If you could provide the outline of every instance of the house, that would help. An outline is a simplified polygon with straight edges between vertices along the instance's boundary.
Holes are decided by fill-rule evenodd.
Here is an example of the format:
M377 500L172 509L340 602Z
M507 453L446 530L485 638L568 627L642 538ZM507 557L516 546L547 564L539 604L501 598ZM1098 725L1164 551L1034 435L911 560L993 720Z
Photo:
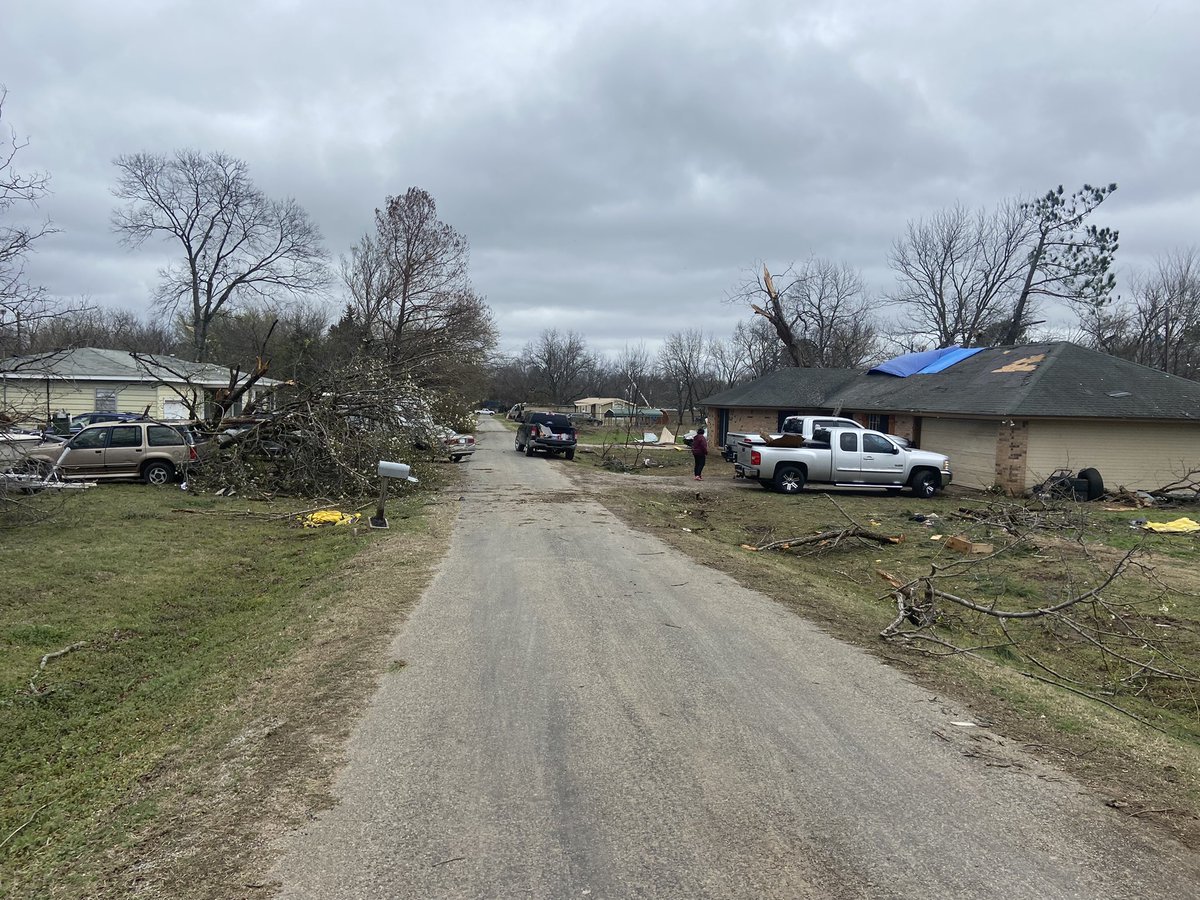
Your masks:
M804 413L849 415L868 427L906 437L921 447L950 455L957 484L980 488L999 486L1010 494L1019 495L1058 469L1097 468L1108 486L1150 490L1174 481L1180 473L1200 467L1200 384L1063 341L1002 348L953 348L897 358L868 371L840 369L786 369L705 399L718 440L730 431L778 431L784 416Z
M601 420L606 413L616 408L622 408L629 405L627 401L621 398L603 397L586 397L573 402L576 414L587 416L590 419Z
M93 411L143 412L148 409L151 416L168 420L188 418L187 403L202 407L213 400L216 390L229 387L232 371L217 365L192 362L165 355L140 354L97 348L77 348L0 360L0 411L19 422L44 423L65 412L70 415ZM280 383L264 377L251 391L251 395Z
M664 410L650 407L625 405L620 405L604 412L604 423L609 424L623 424L631 422L635 425L648 427L665 425L667 420Z

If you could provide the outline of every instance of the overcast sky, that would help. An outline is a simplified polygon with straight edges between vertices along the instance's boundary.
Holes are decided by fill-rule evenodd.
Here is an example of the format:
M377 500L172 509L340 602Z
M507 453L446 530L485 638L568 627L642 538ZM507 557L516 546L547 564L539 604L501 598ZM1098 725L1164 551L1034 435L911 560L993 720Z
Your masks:
M3 121L31 141L18 163L51 173L53 193L40 207L62 231L41 243L30 273L56 296L144 310L166 243L128 252L109 230L116 155L141 151L220 150L245 160L256 183L272 196L294 196L319 224L334 257L368 229L384 198L418 185L435 196L441 216L471 242L473 280L494 311L506 349L516 349L547 327L578 330L600 351L694 326L725 337L744 313L724 300L759 260L777 269L815 254L861 268L875 291L889 289L888 248L907 222L958 201L973 206L1086 182L1120 184L1095 221L1121 229L1120 268L1147 265L1157 252L1200 243L1200 2L869 0L718 2L389 2L257 0L10 0L0 14L0 82L9 88Z

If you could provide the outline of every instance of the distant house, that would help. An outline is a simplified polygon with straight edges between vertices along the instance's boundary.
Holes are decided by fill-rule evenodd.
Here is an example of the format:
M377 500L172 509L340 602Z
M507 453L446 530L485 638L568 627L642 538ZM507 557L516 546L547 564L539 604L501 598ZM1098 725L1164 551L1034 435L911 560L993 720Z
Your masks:
M574 402L575 412L580 415L584 415L597 420L602 419L606 413L617 407L625 407L629 405L624 399L607 397L586 397Z
M606 411L603 417L605 423L623 423L631 421L634 425L645 426L660 426L666 424L666 416L664 410L650 407L637 407L629 405L622 405Z
M868 371L841 369L786 369L704 399L718 439L730 432L776 432L787 415L817 413L850 416L868 427L904 436L922 447L950 455L956 484L982 488L998 486L1011 494L1021 494L1059 468L1097 468L1107 486L1152 489L1171 482L1180 472L1200 467L1200 384L1065 342L1055 342L994 349L954 348L898 358Z
M216 391L230 386L231 370L221 366L192 362L165 355L141 354L95 348L78 348L0 360L0 410L22 422L47 422L64 412L70 415L93 411L148 412L152 417L173 420L188 418L186 400L201 409L211 402ZM279 384L272 379L261 379L255 387L260 390Z

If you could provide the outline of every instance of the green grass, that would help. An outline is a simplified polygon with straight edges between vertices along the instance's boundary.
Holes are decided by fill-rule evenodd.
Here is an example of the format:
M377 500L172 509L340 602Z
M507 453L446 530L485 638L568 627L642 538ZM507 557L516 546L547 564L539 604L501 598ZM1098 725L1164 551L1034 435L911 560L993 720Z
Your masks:
M157 809L156 797L139 790L167 760L205 736L237 726L229 714L242 689L301 647L337 582L331 576L366 543L346 528L304 529L282 521L232 515L249 504L133 485L109 485L67 497L64 505L50 520L0 532L0 569L4 574L0 630L0 842L0 896L87 895L109 849L121 846ZM406 527L399 503L391 502L393 529ZM80 647L39 667L42 657L80 642ZM282 512L289 507L253 504L255 513Z

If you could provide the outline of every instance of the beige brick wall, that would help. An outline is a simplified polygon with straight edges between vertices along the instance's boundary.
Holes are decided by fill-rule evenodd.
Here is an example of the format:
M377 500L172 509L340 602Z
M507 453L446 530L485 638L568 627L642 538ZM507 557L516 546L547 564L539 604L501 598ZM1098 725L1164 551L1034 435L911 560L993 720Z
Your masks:
M1029 428L1028 462L1025 474L1025 488L1038 484L1057 468L1068 468L1075 472L1085 468L1097 468L1107 489L1114 490L1120 486L1132 489L1152 490L1174 481L1180 472L1200 467L1200 422L1158 423L1079 421L1058 420L1054 421L1034 421Z
M891 433L904 438L910 441L914 441L915 431L915 416L908 414L896 414L891 416Z
M1027 486L1027 475L1029 436L1029 420L1018 420L1010 422L1003 422L998 429L996 449L996 483L1010 496L1021 496Z

